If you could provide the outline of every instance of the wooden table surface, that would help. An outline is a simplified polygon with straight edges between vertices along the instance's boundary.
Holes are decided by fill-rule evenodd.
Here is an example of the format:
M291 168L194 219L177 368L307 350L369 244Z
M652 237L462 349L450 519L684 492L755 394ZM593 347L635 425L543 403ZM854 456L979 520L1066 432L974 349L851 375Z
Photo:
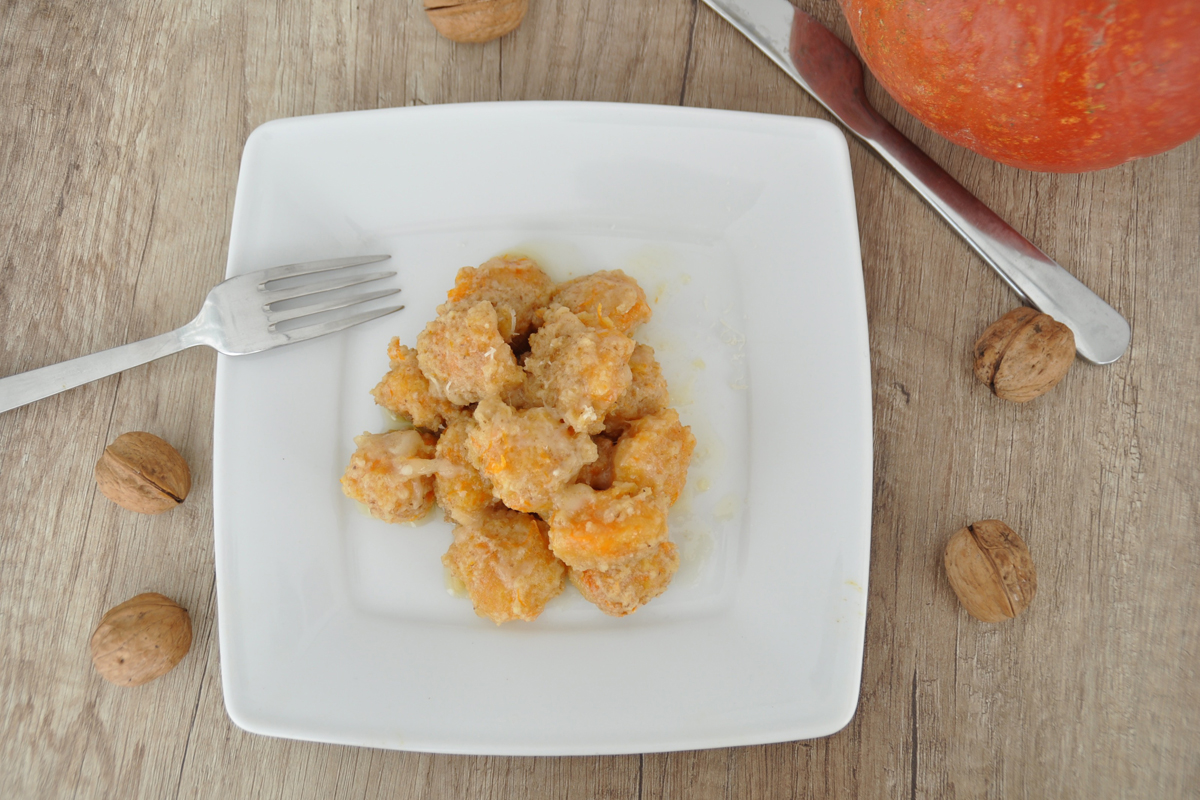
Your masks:
M869 93L881 111L979 197L1126 315L1134 328L1131 349L1117 364L1100 368L1079 361L1053 393L1020 407L992 398L971 374L970 346L988 323L1016 304L1014 296L897 177L856 143L851 143L870 331L875 431L874 515L864 671L858 712L847 728L827 739L698 752L578 758L481 758L382 751L271 739L241 732L223 711L216 625L211 499L214 353L199 348L0 416L0 797L579 798L1196 797L1200 760L1200 139L1155 158L1088 175L1045 175L1001 167L932 135L871 84ZM255 126L281 116L463 101L565 99L685 105L822 117L824 112L734 30L696 0L603 3L586 0L536 0L518 31L487 45L456 45L437 37L416 0L157 0L21 0L0 4L0 372L15 373L165 331L190 319L209 287L222 278L241 148ZM980 624L960 609L940 567L943 545L957 527L994 516L1025 536L1038 566L1039 595L1024 616L1003 624ZM171 674L134 691L108 685L91 669L87 639L106 608L149 589L171 595L191 610L195 636L191 652ZM193 467L194 492L180 509L152 518L124 512L96 491L91 469L107 442L126 430L150 430L175 443ZM804 0L805 7L849 40L835 1Z

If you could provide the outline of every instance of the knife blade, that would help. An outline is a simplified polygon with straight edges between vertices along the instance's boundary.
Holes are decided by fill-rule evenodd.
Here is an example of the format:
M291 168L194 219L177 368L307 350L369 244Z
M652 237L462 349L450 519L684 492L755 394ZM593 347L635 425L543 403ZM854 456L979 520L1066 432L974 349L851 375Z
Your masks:
M917 192L1025 302L1069 326L1075 335L1077 354L1094 363L1107 364L1118 360L1128 347L1132 329L1122 315L987 207L873 109L865 95L862 64L853 52L818 21L786 0L703 0L743 34L889 166L893 167Z

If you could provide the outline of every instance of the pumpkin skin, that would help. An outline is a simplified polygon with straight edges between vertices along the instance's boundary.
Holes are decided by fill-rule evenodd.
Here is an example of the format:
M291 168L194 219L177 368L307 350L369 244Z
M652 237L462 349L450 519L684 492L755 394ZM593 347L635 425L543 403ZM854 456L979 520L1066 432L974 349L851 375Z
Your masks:
M1168 150L1200 134L1200 0L840 0L860 55L879 82L906 109L927 126L956 143L1005 164L1036 171L1079 172L1101 169Z

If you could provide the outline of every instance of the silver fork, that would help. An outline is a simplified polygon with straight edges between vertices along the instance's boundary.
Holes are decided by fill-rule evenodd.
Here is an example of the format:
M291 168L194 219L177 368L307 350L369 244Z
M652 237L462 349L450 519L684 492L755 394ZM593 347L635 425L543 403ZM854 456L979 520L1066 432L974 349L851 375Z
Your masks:
M197 345L207 345L226 355L243 355L315 338L399 311L404 305L375 308L304 325L305 317L344 309L398 293L399 287L322 297L318 296L395 276L395 271L360 274L343 272L349 268L387 260L390 255L374 255L309 262L275 267L227 279L210 290L198 315L189 324L167 333L100 352L0 379L0 413ZM274 289L268 285L282 280L320 274L324 280L311 281ZM273 308L289 301L312 296L315 301L279 309ZM294 324L284 331L277 327L286 322Z
M1073 329L1078 354L1097 365L1117 361L1131 344L1131 325L1112 307L993 212L883 118L867 101L861 63L853 52L818 21L786 0L703 0L737 28L900 175L977 252L1023 300Z

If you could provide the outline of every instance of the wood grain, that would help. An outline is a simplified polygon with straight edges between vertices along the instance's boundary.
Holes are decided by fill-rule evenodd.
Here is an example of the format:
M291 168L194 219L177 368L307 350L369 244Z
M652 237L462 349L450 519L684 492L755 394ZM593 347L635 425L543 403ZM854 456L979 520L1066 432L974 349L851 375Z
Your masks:
M191 351L0 415L0 797L386 797L459 798L1189 797L1200 783L1200 309L1200 140L1157 157L1086 175L1043 175L1006 168L949 144L920 126L870 83L878 109L965 185L1125 314L1134 327L1131 351L1109 368L1078 363L1053 393L1021 407L993 399L970 375L970 345L986 325L1016 303L1007 288L882 164L851 143L869 317L875 417L875 497L866 650L859 713L845 730L825 739L748 748L599 758L474 758L391 752L270 739L240 732L223 713L215 622L211 498L213 354ZM0 374L11 374L176 327L189 319L223 267L241 147L255 125L284 116L427 103L554 98L691 105L821 117L825 113L734 30L696 0L604 4L593 0L536 0L516 33L483 46L456 45L436 36L416 0L297 0L285 3L28 0L0 4ZM1039 568L1039 593L1029 611L1010 623L984 626L961 612L939 566L945 540L964 523L1003 518L1027 540ZM164 592L192 611L193 651L166 677L131 692L104 683L90 668L86 640L105 609L142 591ZM182 508L156 518L129 515L96 493L90 472L105 443L126 430L149 430L171 441L192 464L194 491ZM834 0L808 0L803 5L848 40Z

